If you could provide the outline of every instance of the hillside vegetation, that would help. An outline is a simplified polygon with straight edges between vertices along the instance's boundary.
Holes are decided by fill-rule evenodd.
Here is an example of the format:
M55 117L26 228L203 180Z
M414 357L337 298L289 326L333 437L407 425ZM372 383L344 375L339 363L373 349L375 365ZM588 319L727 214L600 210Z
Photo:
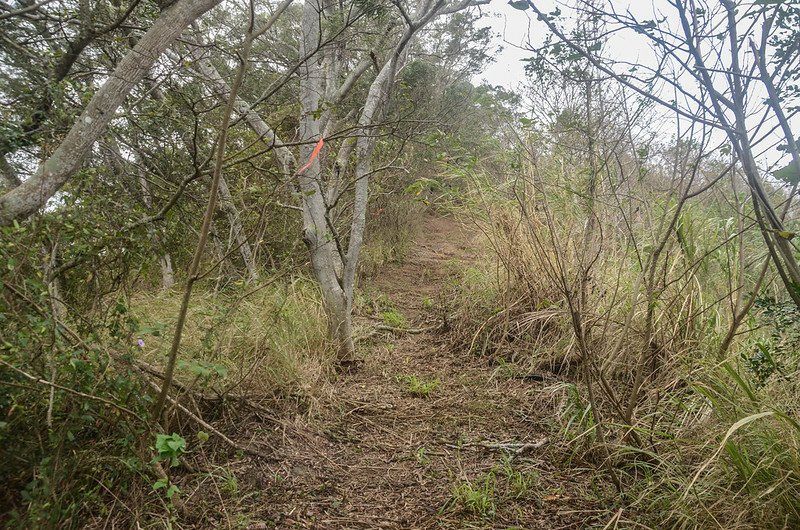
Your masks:
M483 0L321 2L60 0L0 4L0 520L7 528L603 528L758 529L800 527L800 253L795 244L800 157L796 139L800 10L793 2L670 2L646 12L610 0L516 1L498 6ZM506 58L486 20L502 11L530 21L524 77L512 89L477 81L487 67Z

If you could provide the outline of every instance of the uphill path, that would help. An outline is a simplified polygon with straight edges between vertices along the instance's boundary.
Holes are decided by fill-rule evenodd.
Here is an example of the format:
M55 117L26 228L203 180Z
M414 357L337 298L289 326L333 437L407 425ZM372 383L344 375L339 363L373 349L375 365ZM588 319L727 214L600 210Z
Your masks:
M372 306L372 315L360 315L363 330L399 323L415 332L379 330L360 344L364 362L354 374L341 374L331 388L328 402L305 423L285 430L274 447L276 460L268 473L262 473L263 489L258 503L261 508L249 528L395 529L523 528L530 529L601 527L614 515L599 501L590 469L566 463L569 455L549 438L558 436L553 415L559 404L542 383L502 376L498 366L455 345L442 325L441 307L452 306L452 295L465 271L480 259L480 232L452 218L428 215L402 263L384 265L363 287L364 306ZM541 404L551 402L550 410Z

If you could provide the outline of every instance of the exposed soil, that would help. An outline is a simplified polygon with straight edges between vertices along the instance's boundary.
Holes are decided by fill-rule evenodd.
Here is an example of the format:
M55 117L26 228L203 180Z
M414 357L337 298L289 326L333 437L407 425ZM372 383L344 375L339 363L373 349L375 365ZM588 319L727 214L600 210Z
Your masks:
M365 362L356 373L339 375L326 402L294 420L278 419L263 429L242 428L251 443L274 453L274 461L250 461L248 456L228 465L237 475L240 516L211 509L203 515L204 524L251 528L549 528L603 527L613 514L598 501L606 487L593 479L591 470L567 462L571 455L558 443L553 417L564 393L534 381L505 377L487 359L453 348L437 308L462 269L478 258L476 234L451 218L428 217L404 263L385 266L369 283L365 293L379 305L394 307L418 333L380 332L361 344ZM439 381L427 395L414 394L405 376L414 376L421 382ZM536 444L546 440L542 446L518 454L491 446L495 443ZM380 323L374 315L361 315L364 330ZM217 488L219 497L231 494Z

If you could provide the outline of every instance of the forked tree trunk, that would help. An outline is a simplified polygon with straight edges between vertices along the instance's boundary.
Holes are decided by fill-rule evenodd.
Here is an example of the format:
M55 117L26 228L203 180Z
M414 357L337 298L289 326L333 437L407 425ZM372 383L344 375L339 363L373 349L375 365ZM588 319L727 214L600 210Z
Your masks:
M320 23L324 6L322 0L307 0L303 10L299 56L311 57L298 68L300 83L300 163L309 162L305 169L298 172L298 158L277 138L273 129L243 100L237 99L233 107L266 144L272 145L285 174L295 176L302 200L303 239L309 249L314 276L319 284L329 325L329 337L334 342L340 362L352 361L355 351L352 333L352 308L356 269L364 235L368 194L368 180L372 170L372 157L377 138L373 131L379 121L395 74L404 61L412 37L438 13L453 12L482 2L463 1L449 10L438 11L445 2L425 3L417 20L407 28L390 54L389 59L371 85L358 124L360 130L357 138L346 141L337 158L336 168L344 168L351 151L355 150L357 157L355 172L356 198L348 248L341 253L331 229L328 207L343 188L337 175L330 183L323 182L320 156L311 161L312 154L324 131L328 134L337 122L330 109L347 94L373 61L364 58L340 84L341 49L335 47L328 53L317 53L323 41ZM193 68L209 81L214 91L224 100L229 96L230 88L198 44L188 43L194 61Z
M321 195L319 159L316 159L307 170L297 177L297 184L304 196L302 203L304 232L304 241L309 249L315 278L320 286L325 310L329 323L329 338L335 343L339 358L343 360L352 360L354 349L352 337L352 320L348 307L347 298L342 289L335 265L338 253L327 225L325 205ZM301 116L301 137L308 143L301 148L301 160L308 160L320 135L319 119L315 117L320 100L321 77L311 78L311 71L314 76L323 75L313 67L300 67L301 83L301 95L306 94L303 109L311 109ZM233 107L265 144L274 145L274 152L286 176L294 175L299 167L297 159L276 135L274 130L242 98L237 98ZM203 47L195 43L188 43L189 51L194 61L192 67L209 82L214 92L222 99L227 99L231 89L204 52ZM309 13L304 12L304 24L309 24L317 37L310 35L300 55L317 49L319 42L319 18L314 2L312 8L306 7Z
M352 361L355 353L352 331L352 316L356 271L365 232L369 181L377 136L374 131L382 116L395 75L404 62L412 39L435 15L445 12L442 1L421 3L415 20L410 22L390 53L388 59L370 86L358 124L357 139L355 143L356 160L354 205L348 245L344 257L340 254L331 231L327 203L329 189L323 187L319 157L310 161L313 149L322 132L319 115L328 125L332 118L320 108L321 94L332 94L337 92L321 85L324 78L332 81L336 57L332 56L327 60L312 58L299 69L301 109L300 123L301 149L301 161L310 160L309 166L298 178L303 201L304 239L310 250L313 270L322 292L330 327L329 332L336 345L340 361ZM300 55L305 56L322 42L320 23L323 6L321 0L307 0L304 7ZM459 10L468 7L471 2L467 1L453 7ZM339 184L333 181L332 186L338 188Z
M329 322L329 336L333 340L339 361L353 361L355 350L352 334L352 317L347 297L336 269L336 255L338 251L328 224L322 184L320 157L311 160L312 153L321 134L320 119L320 106L325 74L322 58L318 54L308 60L299 68L301 113L300 120L300 138L303 143L300 148L300 161L310 160L310 164L298 177L298 184L303 195L302 210L305 243L309 249L313 271L322 292L324 306ZM300 56L305 57L318 48L322 38L320 23L323 6L321 0L307 0L304 6L301 28Z

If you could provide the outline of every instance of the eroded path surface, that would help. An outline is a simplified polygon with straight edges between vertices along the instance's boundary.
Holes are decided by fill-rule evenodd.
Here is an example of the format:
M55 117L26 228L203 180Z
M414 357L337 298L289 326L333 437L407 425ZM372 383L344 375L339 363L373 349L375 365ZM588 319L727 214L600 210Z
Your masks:
M377 325L382 311L402 315L408 328L432 328L418 333L381 332L360 345L366 353L363 365L356 374L339 376L328 402L310 413L308 423L285 426L279 442L274 448L277 458L263 482L261 521L251 528L573 528L597 525L607 513L584 484L589 484L588 471L558 465L568 457L553 442L518 455L491 446L494 442L537 443L552 433L553 421L543 409L543 386L531 381L503 377L488 361L453 346L448 333L436 328L441 321L439 307L447 302L447 294L463 270L478 259L477 233L448 218L428 217L404 263L387 266L371 280L365 292L376 308L371 321ZM361 315L362 323L369 323L370 315Z

